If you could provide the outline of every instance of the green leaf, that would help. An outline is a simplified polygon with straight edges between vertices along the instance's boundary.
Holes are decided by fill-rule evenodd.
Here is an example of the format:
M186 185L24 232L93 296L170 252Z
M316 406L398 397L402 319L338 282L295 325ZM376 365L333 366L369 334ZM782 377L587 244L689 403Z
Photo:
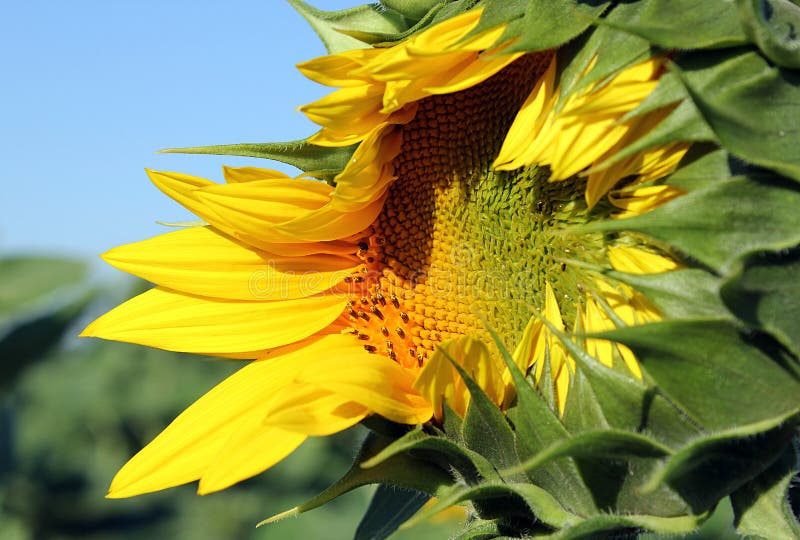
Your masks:
M663 517L648 515L624 515L604 514L589 518L567 527L547 538L550 540L592 540L600 538L626 538L637 535L642 529L668 534L677 534L688 533L696 529L706 516L691 516Z
M308 22L325 45L329 55L348 50L365 47L366 43L342 32L350 30L367 30L380 33L398 33L407 29L407 25L402 15L390 9L381 8L375 4L366 4L356 7L339 11L331 12L319 10L300 0L287 0Z
M577 516L566 511L549 492L535 485L528 483L511 483L509 484L485 484L470 487L457 485L450 488L438 498L435 503L417 514L408 523L409 527L419 523L454 505L469 501L478 502L495 500L507 501L515 499L524 503L525 511L530 511L539 520L552 527L561 527L571 522L577 521ZM513 517L511 504L507 508L508 512L503 517L509 518Z
M381 0L381 4L401 14L405 17L414 20L419 20L432 10L436 5L441 3L441 0Z
M736 529L742 534L774 540L789 540L800 538L800 525L793 513L787 498L788 487L795 473L797 456L793 447L787 446L780 458L768 469L743 486L730 496L734 508Z
M665 317L671 319L700 319L704 318L715 319L731 319L732 316L719 296L721 280L708 272L698 269L684 269L654 274L631 274L607 270L606 275L629 285L652 301Z
M382 483L377 489L372 498L365 514L361 520L354 536L354 540L384 540L397 530L404 522L415 514L430 499L430 495L421 492L394 487Z
M448 359L464 381L471 395L471 399L463 422L463 434L465 443L468 448L483 456L499 470L508 468L516 465L520 462L515 450L515 437L504 415L500 410L466 372L463 368L448 355Z
M800 242L800 186L793 182L779 178L753 175L749 177L735 177L686 194L642 215L633 218L601 221L581 228L590 231L608 231L635 230L664 241L713 269L725 274L743 256L751 252L792 248Z
M311 144L304 140L299 140L283 143L250 143L223 145L166 149L162 153L204 154L238 156L260 158L279 161L291 165L316 177L327 180L331 180L342 171L349 161L357 145L345 147L324 147Z
M748 36L771 61L780 66L790 68L800 68L800 42L797 32L800 27L800 7L790 0L737 0L741 22Z
M671 449L645 436L626 431L608 429L583 432L561 442L557 443L533 456L521 464L514 472L521 470L530 471L559 458L572 457L599 458L611 460L633 458L659 458L667 456L672 453Z
M705 511L764 471L783 454L797 427L797 419L789 421L787 416L778 420L743 426L720 433L703 436L692 442L669 458L663 467L652 476L643 488L644 493L664 483L670 486L688 502L695 514ZM784 425L779 425L784 421L788 422Z
M688 192L695 191L729 179L734 175L732 171L737 165L733 158L722 149L708 149L710 145L694 144L681 161L676 171L667 178L666 183L683 191Z
M369 484L390 484L435 496L444 488L453 483L453 478L448 472L427 461L414 458L407 454L398 454L371 468L362 468L361 464L388 446L393 441L371 431L367 436L352 466L344 476L320 494L305 503L266 519L259 523L258 526L270 523L311 510L327 503L341 495L361 486Z
M538 51L558 47L578 36L594 23L596 17L600 16L610 2L606 1L592 2L592 5L574 0L528 0L524 16L520 19L515 20L508 28L507 32L501 38L501 42L518 37L518 41L511 45L508 51Z
M374 456L361 464L361 468L372 468L395 456L413 451L417 455L424 455L426 459L438 465L444 469L454 468L468 484L476 484L482 479L499 481L500 479L493 467L482 455L461 446L443 437L434 437L423 432L420 428L416 428L390 444Z
M700 2L693 0L650 0L620 5L615 11L615 18L609 23L646 39L650 42L666 48L693 49L700 48L704 49L736 46L746 44L748 40L740 24L739 17L730 0L704 0Z
M695 105L689 100L684 100L665 118L645 135L597 165L598 168L614 163L651 147L665 145L675 142L710 142L715 141L715 136L703 119Z
M649 42L628 32L619 30L610 25L601 24L571 42L566 44L558 50L557 65L559 72L557 85L560 89L559 106L567 96L585 87L614 74L631 65L649 58L652 54ZM613 8L603 21L614 21L621 6L617 5Z
M526 459L554 443L568 438L569 434L551 409L527 381L515 363L495 331L486 326L511 373L517 396L517 406L508 413L514 422L517 445L517 453L520 459ZM597 510L590 493L582 479L579 471L571 459L567 459L560 462L550 464L535 471L529 475L534 483L555 494L564 507L571 511L589 516Z
M773 170L796 180L800 180L800 126L800 73L774 67L758 54L744 48L726 51L706 51L685 54L676 59L677 69L698 108L725 148L733 154L747 161Z
M785 346L794 352L795 356L800 357L800 247L784 253L761 253L750 256L745 262L742 268L728 279L723 286L721 292L722 298L731 310L747 324L770 333Z
M595 335L600 338L621 342L632 349L644 370L658 386L659 390L697 422L708 430L718 430L785 417L800 410L800 383L771 357L760 350L730 322L721 321L681 320L662 322L633 327L621 328Z
M525 6L528 0L486 0L484 4L483 11L480 19L477 25L467 34L466 38L472 37L497 26L508 23L514 20L522 18L525 13Z
M511 530L500 520L493 520L489 521L481 520L475 520L463 531L451 540L490 540L498 538L506 534L514 534L515 530Z
M79 261L52 257L5 257L0 260L0 329L14 318L24 317L41 302L45 301L58 290L78 283L87 277L87 265Z

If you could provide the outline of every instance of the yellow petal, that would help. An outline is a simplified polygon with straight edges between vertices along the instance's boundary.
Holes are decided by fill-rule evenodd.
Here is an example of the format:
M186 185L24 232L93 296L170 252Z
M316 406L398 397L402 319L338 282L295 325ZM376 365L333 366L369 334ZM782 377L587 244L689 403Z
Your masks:
M437 420L441 419L443 402L447 403L456 413L463 417L466 413L471 397L468 389L460 375L451 364L448 356L463 368L466 373L480 386L491 400L499 405L503 402L505 391L505 383L503 379L504 368L500 365L499 360L491 355L483 342L470 336L463 336L456 339L444 341L427 362L418 375L414 386L433 406Z
M383 49L377 48L356 49L314 59L298 64L297 68L308 78L321 84L334 87L344 87L357 86L370 81L369 73L359 77L357 70L367 64L376 57L383 53Z
M285 455L288 447L298 445L304 437L276 432L271 428L265 428L262 422L267 405L272 397L290 382L309 354L320 354L325 348L325 338L302 343L285 349L282 353L268 360L252 362L229 377L211 390L183 412L157 437L126 464L114 478L108 496L113 498L126 497L158 490L197 480L214 464L227 460L228 456L221 453L229 441L240 433L251 440L250 450L257 445L260 452L252 452L251 461L244 463L230 463L229 466L247 468L250 475L259 472ZM266 440L252 440L254 426L266 436ZM231 477L241 477L240 471L235 471Z
M114 248L102 256L105 261L117 268L162 286L190 294L223 299L248 300L280 300L306 297L330 290L338 285L361 264L357 258L323 254L310 255L303 257L284 257L252 249L207 227L196 227L164 234L151 239Z
M354 401L347 396L329 391L306 383L289 386L270 402L269 410L262 422L266 425L305 435L316 436L324 436L344 430L359 422L371 412L368 408Z
M654 274L677 269L680 266L672 259L643 249L630 246L608 246L607 250L607 254L609 261L614 269L623 272L638 274Z
M270 169L253 167L235 167L223 166L223 174L226 182L231 183L247 182L261 180L278 179L291 180L291 177L279 171Z
M216 352L235 353L274 348L301 340L328 326L343 312L346 300L335 295L323 295L291 300L268 302L249 302L211 299L183 294L168 289L154 288L126 302L97 319L84 330L80 336L130 342L173 351L208 354Z

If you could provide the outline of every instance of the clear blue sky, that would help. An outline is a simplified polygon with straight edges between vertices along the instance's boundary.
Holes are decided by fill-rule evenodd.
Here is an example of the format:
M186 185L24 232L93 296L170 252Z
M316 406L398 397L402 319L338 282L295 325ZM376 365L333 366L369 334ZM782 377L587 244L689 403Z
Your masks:
M232 0L225 2L205 0L76 0L69 2L27 0L3 4L4 25L0 37L0 172L0 254L43 252L91 257L114 246L150 237L166 230L154 222L184 220L192 217L151 185L142 169L174 170L221 180L221 164L276 167L273 162L214 156L156 155L161 148L244 142L281 141L305 137L316 129L294 108L326 94L327 89L303 78L293 65L324 53L324 48L301 16L282 0ZM338 9L358 4L357 0L310 0L320 9Z

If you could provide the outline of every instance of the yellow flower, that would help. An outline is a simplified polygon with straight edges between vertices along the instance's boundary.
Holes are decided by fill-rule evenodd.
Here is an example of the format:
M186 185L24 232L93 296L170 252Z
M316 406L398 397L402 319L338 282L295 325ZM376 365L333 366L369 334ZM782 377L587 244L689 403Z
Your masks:
M375 413L398 423L414 424L442 418L443 401L463 417L471 398L450 359L461 365L500 407L514 399L509 374L486 333L486 322L514 347L514 362L539 379L548 362L561 411L574 363L550 327L592 332L656 319L658 314L639 293L588 268L654 273L673 269L676 263L638 236L566 232L571 225L652 208L675 194L648 190L641 183L670 172L683 148L652 149L610 164L605 162L637 134L637 126L653 117L619 121L651 92L660 71L657 59L631 68L556 107L554 52L506 54L494 46L502 27L462 41L479 19L479 9L449 20L392 48L352 51L315 60L300 66L310 78L343 88L303 110L323 127L312 141L324 145L360 144L333 186L308 178L291 178L266 168L225 169L226 185L177 173L148 173L157 187L208 223L114 249L103 256L110 264L158 285L118 307L91 324L83 334L173 350L255 360L200 398L125 466L113 480L109 497L127 497L200 479L199 493L217 491L271 467L309 437L340 431ZM622 366L641 376L630 350L606 341L585 338L583 346L607 365ZM636 188L622 187L608 203L599 199L626 176Z

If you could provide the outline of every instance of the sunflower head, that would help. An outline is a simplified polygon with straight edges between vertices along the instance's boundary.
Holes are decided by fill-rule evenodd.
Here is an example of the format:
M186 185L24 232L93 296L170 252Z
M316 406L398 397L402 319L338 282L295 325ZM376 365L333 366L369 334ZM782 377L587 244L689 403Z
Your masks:
M575 2L392 2L329 14L295 3L331 48L331 54L299 65L306 76L335 90L301 109L321 129L303 142L188 149L282 159L306 171L296 178L262 168L225 169L224 185L178 173L149 173L157 187L201 218L205 224L109 251L105 260L158 285L93 322L83 333L168 349L253 360L190 407L119 472L109 496L127 496L199 480L201 493L214 491L263 471L311 436L328 435L363 421L372 429L351 471L325 494L278 517L314 508L350 488L377 481L406 488L408 499L379 489L371 513L405 504L391 522L398 526L422 505L418 492L439 498L415 520L455 504L470 503L469 538L552 534L566 538L645 530L678 534L699 527L723 498L730 497L740 532L757 532L770 518L771 500L791 475L800 392L796 313L789 305L789 323L750 301L781 305L771 278L797 276L796 161L779 150L789 126L778 114L759 122L734 111L753 100L772 112L765 93L778 92L786 103L800 103L792 73L771 66L772 54L739 19L648 0L617 5ZM778 133L782 137L756 154L740 142L745 133ZM797 530L794 520L781 509L781 528Z

